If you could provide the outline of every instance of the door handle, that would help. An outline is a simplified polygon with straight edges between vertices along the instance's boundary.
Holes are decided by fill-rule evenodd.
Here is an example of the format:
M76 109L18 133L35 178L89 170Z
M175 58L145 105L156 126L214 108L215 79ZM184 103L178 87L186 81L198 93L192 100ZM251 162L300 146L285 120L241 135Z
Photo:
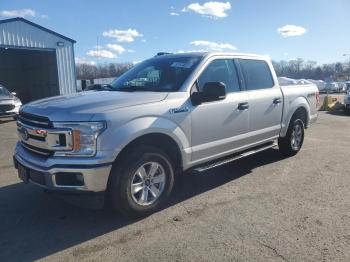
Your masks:
M275 98L273 101L274 104L280 104L281 102L281 98Z
M244 103L239 103L238 106L238 110L245 110L249 108L249 103L247 102L242 102Z

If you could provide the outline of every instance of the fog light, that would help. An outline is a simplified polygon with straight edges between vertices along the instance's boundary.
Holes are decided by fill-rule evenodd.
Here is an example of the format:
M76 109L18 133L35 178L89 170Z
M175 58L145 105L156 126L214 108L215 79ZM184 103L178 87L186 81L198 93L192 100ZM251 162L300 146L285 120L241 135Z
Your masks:
M56 185L61 186L83 186L84 184L84 178L82 174L80 173L66 172L68 173L56 173L55 175Z

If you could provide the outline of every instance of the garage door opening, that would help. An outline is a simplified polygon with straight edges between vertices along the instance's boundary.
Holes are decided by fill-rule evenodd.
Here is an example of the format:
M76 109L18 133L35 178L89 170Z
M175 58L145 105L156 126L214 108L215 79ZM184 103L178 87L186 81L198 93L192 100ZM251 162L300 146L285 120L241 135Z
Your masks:
M16 92L18 97L21 99L22 103L25 103L43 98L52 96L59 95L59 89L57 65L56 55L55 51L49 50L41 51L43 50L32 50L24 49L6 48L0 47L0 82L12 92Z

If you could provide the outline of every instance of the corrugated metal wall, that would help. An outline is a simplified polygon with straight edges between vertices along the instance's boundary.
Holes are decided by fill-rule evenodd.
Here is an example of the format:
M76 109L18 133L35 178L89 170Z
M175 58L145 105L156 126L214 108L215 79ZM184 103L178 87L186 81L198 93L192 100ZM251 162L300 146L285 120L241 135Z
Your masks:
M73 93L77 91L76 84L75 64L74 57L73 43L48 32L42 30L36 27L21 21L12 21L10 22L0 24L0 46L4 46L24 48L39 48L54 49L56 50L58 74L60 93L63 94ZM64 46L61 47L57 46L57 42L63 42Z

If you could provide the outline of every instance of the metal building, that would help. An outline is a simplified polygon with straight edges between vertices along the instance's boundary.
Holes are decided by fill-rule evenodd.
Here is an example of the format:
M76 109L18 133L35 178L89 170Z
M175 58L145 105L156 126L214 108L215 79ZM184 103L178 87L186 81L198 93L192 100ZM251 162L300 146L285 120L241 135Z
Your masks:
M0 82L12 92L16 92L18 96L24 103L46 97L65 94L72 93L77 91L74 51L74 44L76 41L22 18L14 18L12 19L0 20Z

